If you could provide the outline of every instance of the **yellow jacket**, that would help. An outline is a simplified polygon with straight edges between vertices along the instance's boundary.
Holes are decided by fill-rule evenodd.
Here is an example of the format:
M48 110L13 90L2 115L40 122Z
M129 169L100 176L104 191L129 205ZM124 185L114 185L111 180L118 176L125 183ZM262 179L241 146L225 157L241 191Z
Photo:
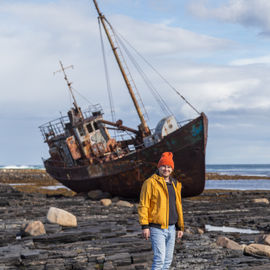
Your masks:
M144 182L141 190L139 208L138 206L139 221L141 225L148 225L151 223L160 225L162 230L168 228L169 218L169 196L166 182L165 182L164 178L156 174L154 174ZM178 220L177 224L181 231L184 231L184 224L182 207L181 196L181 192L182 184L177 181L176 186L173 180L172 183L175 191L176 201L176 207L178 215Z

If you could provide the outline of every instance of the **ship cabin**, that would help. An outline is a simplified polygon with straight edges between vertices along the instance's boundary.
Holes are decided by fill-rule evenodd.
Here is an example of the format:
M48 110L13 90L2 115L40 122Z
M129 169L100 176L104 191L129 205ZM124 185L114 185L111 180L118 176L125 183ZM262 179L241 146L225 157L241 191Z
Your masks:
M124 154L123 151L114 138L111 137L103 121L103 112L101 106L99 105L92 105L87 111L81 112L80 108L72 108L68 113L68 115L47 123L39 127L45 141L49 145L50 160L55 164L59 163L59 166L63 166L83 165L95 163L101 163L109 160L118 158Z
M159 142L165 136L174 131L178 128L178 124L173 116L167 117L161 120L158 124L154 132L147 137L143 137L140 131L124 126L120 119L115 123L103 119L103 111L100 104L89 106L87 111L82 112L80 108L76 106L69 111L67 116L63 116L57 119L47 123L39 127L43 136L45 142L48 144L50 157L47 162L51 162L55 165L71 167L77 165L84 165L101 163L120 158L127 154L135 151L141 148L149 147ZM129 137L118 141L109 134L108 129L113 129L119 131L129 132Z

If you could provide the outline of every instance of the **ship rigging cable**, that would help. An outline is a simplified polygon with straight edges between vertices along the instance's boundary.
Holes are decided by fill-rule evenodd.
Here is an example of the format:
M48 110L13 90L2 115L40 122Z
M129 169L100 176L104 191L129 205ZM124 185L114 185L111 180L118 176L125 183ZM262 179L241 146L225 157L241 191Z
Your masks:
M103 39L101 27L100 20L100 18L98 18L99 28L101 44L102 50L103 58L105 73L106 80L107 86L107 88L109 100L111 112L112 121L114 122L116 121L115 114L114 104L113 99L110 82L108 70L107 63L105 55L105 52Z
M123 48L130 60L134 66L137 70L140 75L148 88L151 92L156 101L165 115L174 115L166 103L162 98L159 93L154 86L150 80L140 66L136 61L123 42L117 35L116 36L119 40L119 42Z
M78 94L81 98L85 100L92 106L95 105L93 103L84 96L77 90L73 87L72 86L72 90Z
M114 31L113 28L109 22L104 16L100 14L99 18L103 22L104 29L107 35L113 51L116 56L118 64L127 86L129 90L129 92L133 92L134 93L130 93L135 106L142 124L147 126L145 120L146 117L149 121L149 118L143 102L141 98L140 94L137 88L134 80L124 57L120 47ZM108 32L109 28L113 32L110 36ZM105 22L110 27L108 28L105 27ZM138 107L138 101L140 104L141 108ZM117 47L114 47L116 43ZM142 114L141 110L142 108L143 112ZM118 51L118 53L115 52Z
M186 99L175 87L171 85L169 81L159 72L158 71L152 64L148 61L132 46L123 36L118 33L118 34L121 38L122 39L130 46L143 61L163 80L174 92L182 98L193 110L200 115L200 112L188 101Z
M112 32L115 39L115 41L118 45L118 48L121 53L121 46L129 59L136 69L139 74L142 78L148 88L151 92L156 101L165 115L173 115L172 111L169 108L158 92L153 85L147 76L143 71L132 55L127 48L124 43L114 29L110 23L105 17L104 19L109 26ZM133 81L134 87L141 102L145 112L146 112L144 105L139 94L136 86ZM102 33L101 36L102 47L103 57L105 60L104 46L102 37ZM101 33L100 19L99 21L100 32ZM106 72L104 73L108 74L107 65L106 68ZM149 120L147 113L146 114L146 115ZM132 82L133 80L131 76ZM126 63L125 64L127 67Z

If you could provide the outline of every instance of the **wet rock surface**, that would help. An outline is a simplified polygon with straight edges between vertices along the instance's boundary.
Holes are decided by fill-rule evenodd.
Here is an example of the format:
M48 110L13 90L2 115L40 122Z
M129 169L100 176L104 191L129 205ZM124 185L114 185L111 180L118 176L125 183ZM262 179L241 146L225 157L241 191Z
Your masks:
M71 197L59 195L48 195L36 193L22 193L7 185L0 184L0 269L122 269L150 269L152 254L150 241L146 241L141 238L141 230L138 222L136 202L131 201L132 207L117 205L118 199L113 197L109 206L105 206L98 200L92 200L87 196L78 195ZM254 243L257 236L270 233L270 212L269 205L262 203L255 203L253 199L260 198L270 199L268 192L258 191L206 191L200 196L183 200L184 215L186 231L180 243L176 243L175 254L172 269L191 269L195 270L204 269L270 269L270 259L264 256L247 256L240 250L235 250L221 247L216 243L219 236L224 236L240 245L249 245ZM56 207L74 214L77 219L77 227L65 227L47 222L46 216L50 207ZM40 220L45 226L46 234L38 236L23 236L17 235L22 225L32 220ZM205 225L234 227L244 229L259 230L260 234L229 233L205 230Z

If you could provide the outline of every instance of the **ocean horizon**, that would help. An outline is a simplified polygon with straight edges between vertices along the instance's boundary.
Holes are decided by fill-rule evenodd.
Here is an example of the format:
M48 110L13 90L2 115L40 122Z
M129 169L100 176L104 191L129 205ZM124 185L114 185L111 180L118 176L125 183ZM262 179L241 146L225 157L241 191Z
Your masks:
M214 173L230 175L256 176L262 176L270 177L270 164L207 164L206 167L206 172L209 173ZM43 164L34 164L36 165L29 164L31 165L23 164L16 165L10 164L12 165L0 165L0 169L45 169Z

